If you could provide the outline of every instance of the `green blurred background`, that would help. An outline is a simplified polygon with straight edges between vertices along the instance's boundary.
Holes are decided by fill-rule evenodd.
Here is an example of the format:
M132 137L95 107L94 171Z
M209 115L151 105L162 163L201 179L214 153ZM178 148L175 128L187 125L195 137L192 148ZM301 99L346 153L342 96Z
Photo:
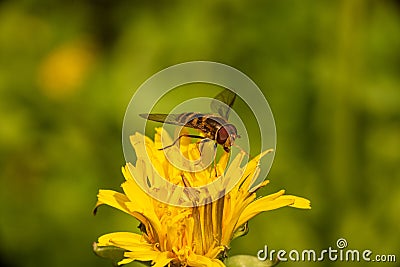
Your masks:
M237 68L252 78L263 91L275 116L278 137L276 157L269 178L273 182L261 193L266 194L285 188L288 193L308 197L312 202L313 210L305 211L287 208L263 214L251 221L249 235L232 242L231 255L242 253L254 255L267 244L270 249L322 249L335 246L337 238L346 238L350 249L370 249L376 254L396 254L399 262L400 233L400 2L367 0L315 1L206 1L202 3L167 1L26 1L0 1L0 260L3 266L110 266L109 262L95 256L91 251L91 244L104 232L136 230L137 222L127 215L107 207L101 209L96 217L91 214L99 188L120 190L119 186L123 179L119 169L124 163L121 142L121 128L125 110L134 91L150 76L168 66L191 60L217 61ZM345 262L303 263L289 262L281 266L348 266Z

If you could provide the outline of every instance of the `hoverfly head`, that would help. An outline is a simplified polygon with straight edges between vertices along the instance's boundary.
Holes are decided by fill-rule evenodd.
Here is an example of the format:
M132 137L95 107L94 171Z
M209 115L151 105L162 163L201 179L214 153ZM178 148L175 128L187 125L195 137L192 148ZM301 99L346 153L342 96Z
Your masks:
M216 142L221 145L223 145L224 150L229 153L230 151L231 146L233 145L235 140L238 136L237 131L235 126L231 124L227 124L218 129L218 130L216 134Z

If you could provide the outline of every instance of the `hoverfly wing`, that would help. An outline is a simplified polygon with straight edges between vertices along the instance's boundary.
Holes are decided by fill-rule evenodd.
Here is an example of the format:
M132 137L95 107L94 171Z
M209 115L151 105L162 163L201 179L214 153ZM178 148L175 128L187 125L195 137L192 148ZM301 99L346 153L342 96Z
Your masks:
M222 116L223 118L228 119L231 108L236 98L236 94L232 91L228 89L225 89L215 97L212 101L210 105L212 111ZM221 104L224 103L225 105Z
M176 125L183 125L185 124L181 122L178 120L178 116L181 114L163 114L159 113L161 114L139 114L139 116L148 120L164 123Z

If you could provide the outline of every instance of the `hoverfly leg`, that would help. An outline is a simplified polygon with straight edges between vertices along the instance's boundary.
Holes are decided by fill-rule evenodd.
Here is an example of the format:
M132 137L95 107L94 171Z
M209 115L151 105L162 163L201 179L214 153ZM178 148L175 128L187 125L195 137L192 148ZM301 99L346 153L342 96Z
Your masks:
M212 141L212 140L208 138L204 138L204 139L199 141L196 143L201 157L202 156L203 156L204 153L207 153L203 151L205 151L206 147L205 149L205 144L211 141Z
M215 175L216 178L218 175L217 169L216 166L216 161L217 145L219 144L215 143L214 142L213 149L213 165L212 167L210 166L211 169L213 167ZM213 140L206 138L208 139L203 140L198 143L200 143L199 148L200 154L202 154L203 153L204 145L205 142L213 141ZM212 171L210 171L210 179L212 175Z
M240 151L244 153L250 158L252 158L250 154L238 145L237 144L233 144L233 146L237 147Z
M218 177L218 172L216 164L216 156L215 158L217 149L217 143L215 143L214 147L214 151L215 151L213 163L214 165L215 177Z
M205 139L205 137L196 135L185 134L180 136L173 142L173 143L169 145L162 148L157 149L159 150L163 150L171 147L175 145L180 139L180 138L185 137L196 138L201 139Z
M204 138L198 142L197 143L199 152L201 153L199 154L202 154L204 150L204 146L206 142L212 141L212 140L208 138Z
M215 177L217 177L216 161L217 143L213 142L213 140L208 138L203 138L205 139L198 142L197 141L198 147L198 149L201 157L205 156L206 158L207 156L207 148L205 148L205 144L211 141L214 143L213 146L212 151L213 165L215 173ZM210 179L212 175L212 172L210 172ZM212 166L209 167L212 168Z

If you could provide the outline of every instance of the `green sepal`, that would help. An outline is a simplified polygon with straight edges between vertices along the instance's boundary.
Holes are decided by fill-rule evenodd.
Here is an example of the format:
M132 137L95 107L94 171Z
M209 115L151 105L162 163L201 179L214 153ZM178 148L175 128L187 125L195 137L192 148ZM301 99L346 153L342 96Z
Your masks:
M238 228L234 233L232 237L232 240L238 237L245 236L249 231L248 222L245 223Z
M94 242L93 245L93 249L94 253L98 256L106 259L110 259L112 262L113 266L118 266L118 262L119 262L124 258L124 254L125 250L124 249L113 246L98 246L96 242Z
M267 267L276 266L279 262L279 260L277 259L261 261L257 257L248 255L236 255L228 258L224 262L227 267Z
M123 265L118 265L118 261L119 263L123 258L124 260L124 254L125 250L121 248L113 246L98 246L96 242L94 242L93 245L93 250L96 255L102 258L108 259L111 260L113 266L121 266ZM135 266L139 267L142 266L151 266L151 262L147 262L135 261L131 264L132 267Z

